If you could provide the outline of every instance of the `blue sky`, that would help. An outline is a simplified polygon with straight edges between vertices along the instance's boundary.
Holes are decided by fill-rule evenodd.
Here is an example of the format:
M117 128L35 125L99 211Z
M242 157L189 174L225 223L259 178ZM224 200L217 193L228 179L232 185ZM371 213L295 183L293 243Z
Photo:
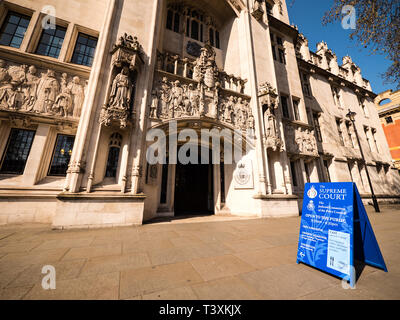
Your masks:
M370 81L372 88L375 93L379 93L390 89L394 89L395 84L385 84L380 74L384 73L391 64L383 55L371 54L369 50L364 48L358 44L356 40L350 40L349 36L352 31L343 29L340 21L335 22L327 26L322 26L322 18L333 2L332 0L286 0L289 12L290 23L298 26L299 32L303 33L309 41L310 50L316 52L316 44L321 41L325 41L330 49L337 55L339 64L342 65L342 58L346 55L350 55L352 59L361 69L363 77Z

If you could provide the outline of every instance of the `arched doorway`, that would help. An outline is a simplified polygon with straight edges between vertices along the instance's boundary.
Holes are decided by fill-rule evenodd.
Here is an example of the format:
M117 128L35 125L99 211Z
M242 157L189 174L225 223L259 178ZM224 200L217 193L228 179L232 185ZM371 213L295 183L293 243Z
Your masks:
M167 153L166 162L160 165L160 169L158 194L157 217L170 217L182 215L196 215L219 214L229 212L228 201L233 201L230 197L233 191L246 188L232 179L241 158L254 150L253 135L246 135L244 131L235 130L231 125L218 122L208 117L200 118L182 118L178 121L172 121L161 123L151 129L160 129L149 141L153 142L153 148ZM186 160L182 163L179 158L181 154ZM247 168L252 176L251 164Z

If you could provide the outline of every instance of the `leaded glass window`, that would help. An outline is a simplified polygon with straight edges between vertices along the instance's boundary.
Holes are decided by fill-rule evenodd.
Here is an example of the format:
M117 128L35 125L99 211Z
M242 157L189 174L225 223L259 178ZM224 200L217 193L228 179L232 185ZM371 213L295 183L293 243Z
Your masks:
M19 48L22 42L30 21L30 17L25 15L10 11L7 16L4 22L0 31L0 45L11 46L9 47Z
M92 66L93 61L97 44L97 38L81 33L79 33L72 58L71 62L74 63L87 66Z
M74 136L64 135L59 134L57 137L56 145L55 147L51 164L49 171L49 176L64 176L66 175L71 156L73 148L75 138Z
M47 56L55 58L58 58L64 39L66 32L66 28L59 26L54 27L56 28L43 29L43 31L36 52L38 54Z
M18 129L11 129L10 135L8 140L6 150L2 162L1 166L0 173L9 174L13 174L22 175L24 171L25 167L31 148L35 134L35 131Z

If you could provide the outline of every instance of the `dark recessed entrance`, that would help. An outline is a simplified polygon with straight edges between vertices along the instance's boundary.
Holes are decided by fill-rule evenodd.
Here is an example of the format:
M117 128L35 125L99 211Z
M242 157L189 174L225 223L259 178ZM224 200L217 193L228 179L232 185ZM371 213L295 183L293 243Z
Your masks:
M175 200L174 205L175 211L175 215L195 215L214 214L213 191L213 165L209 162L211 164L188 164L184 165L179 163L176 166L175 191Z

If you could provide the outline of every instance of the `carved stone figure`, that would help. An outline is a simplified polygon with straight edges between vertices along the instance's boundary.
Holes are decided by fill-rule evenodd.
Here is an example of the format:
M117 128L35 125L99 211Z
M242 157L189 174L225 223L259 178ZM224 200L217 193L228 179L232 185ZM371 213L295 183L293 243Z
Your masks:
M191 110L190 114L193 116L198 116L199 114L199 97L200 99L198 92L194 87L193 84L189 84L188 89L189 98Z
M233 122L238 126L240 127L242 123L243 119L243 110L244 106L242 102L243 98L239 97L234 107L234 118Z
M254 136L255 132L255 120L251 110L250 108L249 111L247 121L247 127L248 131L251 136Z
M296 128L292 125L286 125L285 129L288 152L300 154L307 154L318 155L318 150L316 140L313 131L307 128L298 127Z
M72 106L72 102L71 91L68 87L64 87L61 93L57 96L53 110L54 111L62 116L67 117L71 112Z
M183 111L183 89L180 84L180 80L176 80L173 84L173 86L171 90L171 96L172 99L169 112L170 118L179 117L180 117Z
M50 113L57 97L59 93L60 87L58 81L55 76L55 72L49 69L46 75L42 77L39 83L38 88L38 98L33 109L36 113Z
M269 137L273 137L277 136L277 132L276 117L271 109L271 107L267 107L266 111L264 113L264 120L266 136Z
M61 92L65 92L68 85L68 75L65 73L64 72L61 76L60 82Z
M168 80L165 76L162 80L161 88L160 92L161 110L161 117L163 118L167 118L168 116L169 105L171 100L170 87Z
M69 74L63 73L59 78L54 71L49 68L46 73L42 73L38 76L38 71L35 65L28 66L12 63L8 66L4 60L0 59L0 107L13 111L26 112L31 112L56 115L66 117L70 116L79 117L85 94L83 86L80 83L80 77L73 77L72 81L67 85Z
M139 42L138 43L138 39L136 36L134 37L125 33L124 34L124 35L119 38L114 46L115 47L122 47L130 49L137 51L139 51L141 50L141 46Z
M216 83L216 87L214 92L213 95L212 103L209 106L209 116L212 118L216 119L218 118L219 96L219 90L220 84L218 83Z
M11 77L8 72L7 65L7 64L4 60L0 59L0 106L9 109L7 108L12 108L14 103L13 100L14 96L13 87L11 83Z
M191 114L191 108L190 97L189 86L187 85L183 85L183 90L184 94L183 99L183 115L188 116Z
M199 58L197 58L194 64L193 77L194 80L199 82L200 86L204 84L209 91L214 88L217 80L218 70L215 60L215 52L211 46L207 45L201 49L201 53Z
M124 66L119 74L116 75L113 81L109 101L109 106L115 108L121 109L128 110L130 105L132 88L132 83L129 76L129 67Z
M232 96L231 95L228 99L228 101L225 106L224 115L224 121L228 123L233 123L233 110L235 103L234 97Z
M26 111L32 111L32 110L37 99L37 95L38 85L40 80L36 75L37 70L35 66L33 66L33 65L29 67L28 72L26 75L26 79L24 85L24 106L23 106Z
M11 86L11 97L9 101L9 108L15 110L19 110L22 106L24 102L24 96L22 88L23 83L25 82L26 76L27 65L13 65L8 68L8 73L11 78L10 82Z
M73 106L74 104L73 113L73 117L80 117L83 104L85 95L84 94L84 89L82 85L80 83L80 79L78 76L74 76L76 77L73 77L72 81L68 86L68 88L73 96Z
M155 91L154 89L152 92L152 102L150 108L150 118L157 119L159 116L159 100L156 89Z
M150 106L150 117L165 120L175 119L183 116L188 117L207 117L224 122L228 123L244 131L252 121L248 122L249 112L250 112L249 101L243 96L237 97L224 95L224 92L218 80L212 90L208 90L205 85L200 83L197 86L195 83L183 84L178 80L171 81L167 77L163 77L162 80L155 80L152 96L152 103ZM158 98L158 110L156 113L156 102Z

